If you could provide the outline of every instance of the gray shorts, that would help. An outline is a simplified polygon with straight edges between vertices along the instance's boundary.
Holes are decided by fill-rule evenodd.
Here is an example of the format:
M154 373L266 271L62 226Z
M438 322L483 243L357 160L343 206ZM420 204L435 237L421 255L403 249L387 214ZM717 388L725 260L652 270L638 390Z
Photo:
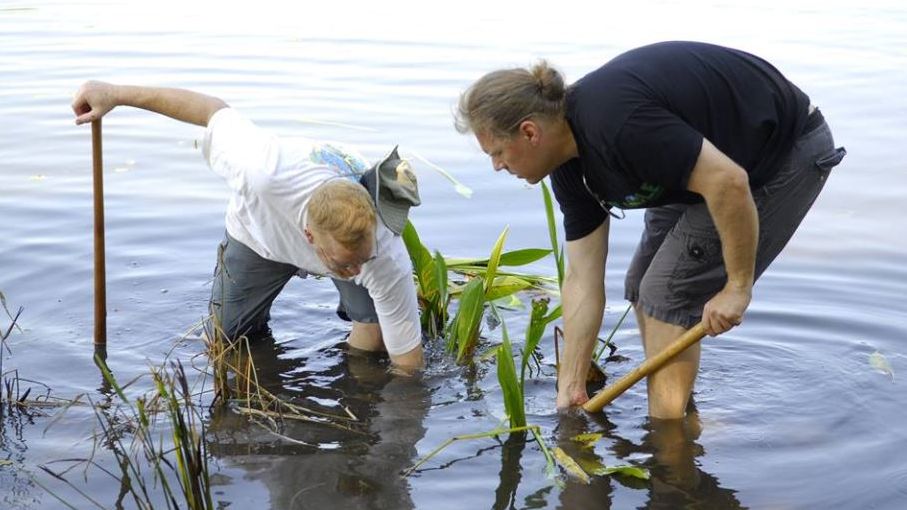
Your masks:
M243 335L250 337L266 336L271 332L268 326L271 305L288 281L295 275L305 276L305 272L292 265L267 260L226 233L223 242L219 245L210 305L211 314L223 333L230 339ZM378 320L373 301L365 288L350 281L332 279L340 295L337 313L343 320L375 324Z
M701 203L689 205L671 205L648 209L645 215L645 230L626 274L625 298L636 305L646 314L659 320L688 328L700 321L705 303L722 289L727 279L719 237L706 205ZM839 163L846 153L843 148L835 148L831 131L822 118L818 126L801 135L775 176L765 185L751 190L759 216L759 237L755 265L755 277L759 277L786 245L821 191L831 169Z

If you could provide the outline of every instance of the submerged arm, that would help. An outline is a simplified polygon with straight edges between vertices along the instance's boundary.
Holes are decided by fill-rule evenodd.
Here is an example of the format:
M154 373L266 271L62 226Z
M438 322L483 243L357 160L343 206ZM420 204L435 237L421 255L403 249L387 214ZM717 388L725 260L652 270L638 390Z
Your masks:
M565 346L558 373L558 386L557 407L562 408L583 404L588 398L585 385L592 355L601 325L605 304L604 276L609 228L609 217L591 233L583 238L568 242L566 246L568 264L562 294L563 313L565 332Z

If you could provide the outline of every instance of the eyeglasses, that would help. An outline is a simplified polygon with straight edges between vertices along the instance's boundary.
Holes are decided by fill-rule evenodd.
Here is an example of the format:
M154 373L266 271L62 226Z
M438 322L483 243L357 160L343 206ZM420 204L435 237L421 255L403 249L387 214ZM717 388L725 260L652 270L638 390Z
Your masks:
M360 268L364 265L374 260L378 257L378 252L377 231L373 235L373 244L370 256L360 261L352 262L343 264L336 261L333 257L328 254L320 244L316 246L317 250L325 264L331 272L337 273L342 276Z

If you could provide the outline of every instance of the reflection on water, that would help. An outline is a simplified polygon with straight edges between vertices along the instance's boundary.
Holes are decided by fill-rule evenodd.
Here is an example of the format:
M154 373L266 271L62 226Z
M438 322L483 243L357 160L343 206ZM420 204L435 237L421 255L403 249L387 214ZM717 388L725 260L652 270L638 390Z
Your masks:
M643 433L638 443L621 437L618 428L603 415L565 416L561 419L557 433L563 448L580 462L606 460L605 465L627 464L634 462L649 468L651 479L644 481L624 476L595 477L590 485L569 483L560 494L561 507L570 509L625 508L626 502L617 500L614 494L616 484L643 491L645 496L634 501L635 508L664 509L693 508L730 510L744 508L737 499L735 490L723 486L715 476L703 470L699 458L706 453L698 441L703 428L695 405L691 401L686 418L679 420L664 420L650 419L642 425ZM603 434L598 447L607 450L600 455L580 447L568 438L592 429Z
M431 403L428 389L420 377L400 377L389 374L386 357L350 350L343 345L328 347L295 359L286 347L269 338L255 343L251 348L259 382L263 388L292 403L335 414L346 408L359 419L355 433L286 419L280 422L279 435L273 434L267 425L249 427L247 419L227 410L218 410L211 419L209 451L226 466L240 469L244 481L259 483L268 489L271 508L347 508L404 509L413 508L408 484L400 473L412 464L416 455L415 445L424 435L424 419ZM222 502L244 507L250 502L228 490Z

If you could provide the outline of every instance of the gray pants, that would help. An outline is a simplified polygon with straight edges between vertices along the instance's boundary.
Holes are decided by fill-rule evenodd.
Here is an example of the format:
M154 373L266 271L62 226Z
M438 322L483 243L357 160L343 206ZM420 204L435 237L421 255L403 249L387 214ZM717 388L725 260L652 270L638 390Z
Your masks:
M305 272L294 266L265 259L226 233L223 242L219 245L210 305L211 314L222 333L228 338L233 339L246 334L249 338L270 335L268 324L271 305L288 281L295 275L305 276ZM365 288L350 281L332 279L340 295L337 313L343 320L375 324L378 320L373 301Z
M722 289L727 279L718 233L705 203L689 205L671 205L648 209L645 215L645 230L627 272L625 282L625 298L639 307L644 313L661 321L689 328L700 321L704 304ZM833 138L827 123L820 119L819 125L800 136L777 172L767 184L751 190L759 216L759 234L754 277L759 277L786 245L821 191L831 169L839 163L847 152L842 148L835 148ZM817 110L813 115L822 115Z

